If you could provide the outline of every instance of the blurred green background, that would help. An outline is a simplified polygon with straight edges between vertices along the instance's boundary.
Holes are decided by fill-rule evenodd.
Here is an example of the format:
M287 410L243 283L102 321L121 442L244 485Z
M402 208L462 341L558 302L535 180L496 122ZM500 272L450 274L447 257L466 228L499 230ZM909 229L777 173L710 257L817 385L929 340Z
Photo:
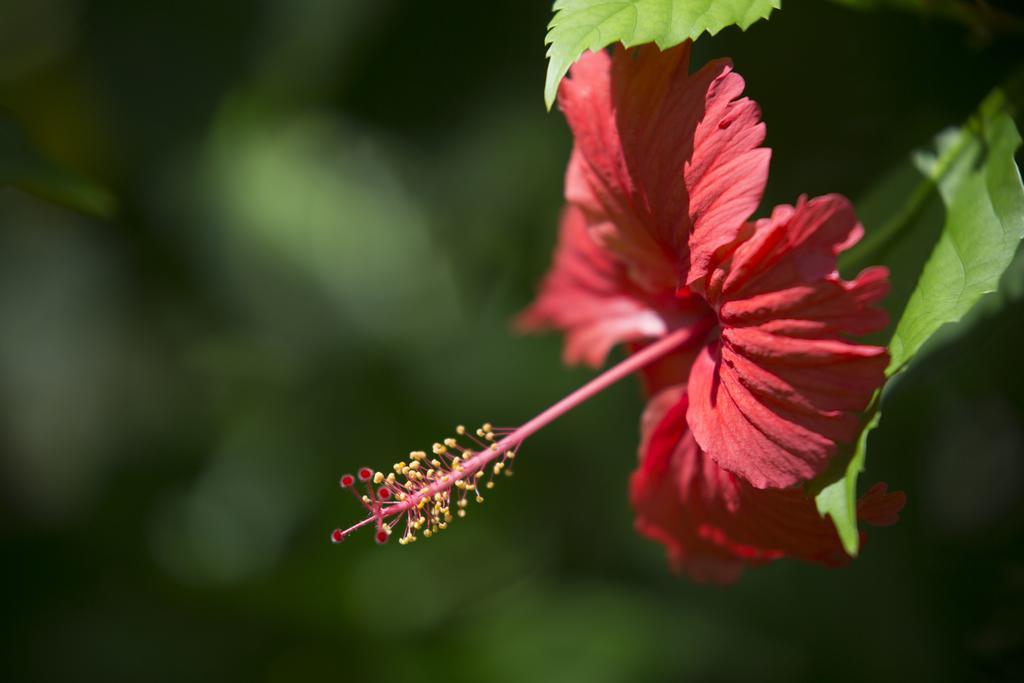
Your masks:
M455 423L520 423L591 375L561 367L559 338L518 338L508 325L548 265L571 140L561 115L543 110L543 39L550 3L283 0L153 3L112 0L3 0L0 4L0 103L43 155L90 184L73 190L86 214L15 189L0 189L0 487L3 605L0 676L4 681L359 680L446 681L1020 680L1024 673L1024 303L1017 301L910 373L892 395L863 478L906 490L910 500L899 526L871 533L861 560L838 572L786 561L753 571L732 588L700 587L670 574L661 548L634 535L626 491L643 400L636 381L624 382L528 441L512 479L443 536L407 548L375 546L369 534L335 548L328 532L359 518L358 506L337 488L337 476L364 464L381 467L448 434ZM696 62L730 54L763 109L774 158L765 211L804 192L862 196L885 171L946 126L958 124L1024 56L1023 40L908 13L863 13L821 2L788 1L770 21L698 42Z

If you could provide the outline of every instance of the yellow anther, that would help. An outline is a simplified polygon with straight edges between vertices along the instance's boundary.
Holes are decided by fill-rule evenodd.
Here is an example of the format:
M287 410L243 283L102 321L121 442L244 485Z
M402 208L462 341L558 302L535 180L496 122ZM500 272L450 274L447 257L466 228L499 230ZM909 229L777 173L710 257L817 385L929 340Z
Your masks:
M446 453L447 449L445 446L440 443L434 443L432 446L433 453L438 455Z
M486 488L489 489L493 489L494 487L494 482L492 481L488 481L486 484Z
M505 453L506 457L510 459L514 459L515 457L515 452L510 450Z
M477 429L476 432L477 436L482 438L486 435L483 429Z
M433 534L433 533L430 528L423 530L423 536L426 538L430 538ZM432 547L434 546L429 546Z
M496 452L500 449L498 449L498 445L497 443L493 443L489 446L491 450Z
M387 483L392 484L394 484L396 480L396 477L394 473L389 473L386 478Z
M421 463L417 460L418 461L413 461L409 467L410 470L417 470L421 467Z
M384 480L384 474L381 472L376 472L373 479L374 484L381 484Z
M368 496L364 495L362 497L362 501L367 504L371 503L370 502L370 500Z
M455 448L457 444L457 441L453 438L448 437L444 441L444 445L449 448Z
M482 470L475 472L475 478L478 479L482 478L484 476L484 472Z
M457 456L453 458L452 464L453 468L457 468L461 462L461 458Z
M441 468L442 466L441 462L436 459L431 460L431 462L434 468Z
M453 518L451 514L446 512L444 516L445 521L445 525L446 527L446 523L451 522Z
M475 499L477 503L482 503L484 502L484 498L482 496L478 495L477 495Z
M464 518L466 515L466 511L465 509L462 509L458 510L457 514L460 518Z
M465 508L467 505L467 500L465 499L460 499L457 504L459 508Z
M457 434L462 435L466 434L466 430L465 426L461 424L457 426L455 430Z
M488 432L494 431L492 426L491 423L487 422L489 423L484 423L482 426L483 431Z

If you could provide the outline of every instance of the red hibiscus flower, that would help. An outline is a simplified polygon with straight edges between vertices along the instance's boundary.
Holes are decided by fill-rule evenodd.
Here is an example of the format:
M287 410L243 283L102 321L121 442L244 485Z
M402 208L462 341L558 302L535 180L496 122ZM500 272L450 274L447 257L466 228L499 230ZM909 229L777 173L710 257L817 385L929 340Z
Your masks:
M856 437L861 413L882 383L888 356L883 348L857 344L849 339L884 327L885 314L873 306L887 291L887 271L869 268L851 282L838 277L835 256L858 240L863 232L847 200L833 195L776 208L768 219L749 221L764 192L769 156L757 105L741 96L744 82L725 61L714 62L689 75L689 45L663 52L651 48L584 55L562 86L559 98L576 140L566 177L566 205L554 264L536 301L519 320L526 329L553 327L566 332L565 361L601 365L614 345L626 345L627 358L518 427L456 428L454 434L379 473L367 467L338 481L364 507L366 518L330 535L339 544L360 528L374 526L376 542L383 543L397 530L401 545L441 532L508 474L525 439L620 379L641 371L651 400L642 420L641 462L630 483L639 532L666 545L673 565L698 580L729 581L745 566L788 556L836 567L846 561L837 534L800 486L826 469L840 445ZM893 523L904 499L878 485L859 501L859 518L874 524Z
M727 61L714 61L690 75L688 44L663 53L651 47L585 54L562 85L558 99L576 140L566 177L566 205L553 266L535 303L519 319L525 329L553 327L566 332L565 361L599 365L617 343L636 351L674 334L681 342L643 370L651 400L644 415L640 467L632 478L631 493L640 532L667 545L673 564L698 579L727 581L746 563L760 563L786 556L833 565L845 560L836 532L798 486L826 470L841 443L849 443L859 432L860 416L883 381L888 356L884 348L854 343L849 338L881 329L888 319L875 305L888 289L886 269L870 267L850 282L839 277L835 257L860 239L863 232L848 200L835 194L776 208L768 219L749 221L764 194L770 151L761 147L765 132L756 103L741 97L744 82ZM874 524L894 523L904 497L878 485L860 500L860 518Z

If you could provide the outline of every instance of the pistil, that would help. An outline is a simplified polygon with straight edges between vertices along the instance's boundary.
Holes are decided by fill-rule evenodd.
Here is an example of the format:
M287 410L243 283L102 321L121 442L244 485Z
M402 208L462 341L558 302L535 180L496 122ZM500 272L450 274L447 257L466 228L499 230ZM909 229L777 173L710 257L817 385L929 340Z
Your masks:
M421 451L411 452L410 463L395 463L394 473L373 472L368 468L361 468L357 477L343 475L340 481L341 487L350 489L368 513L367 517L346 529L334 529L330 539L338 544L359 528L375 522L377 543L386 542L403 515L407 525L401 539L402 544L414 541L420 531L427 537L445 528L451 520L452 489L456 490L456 514L463 517L470 494L478 502L482 502L478 484L493 488L493 476L512 473L507 468L525 439L610 386L664 356L702 342L707 332L704 326L696 325L675 330L633 354L515 429L495 429L489 423L473 432L461 426L456 428L457 436L472 441L472 447L464 447L455 437L433 445L433 458ZM356 479L365 485L365 493L361 495L355 491ZM489 466L492 478L485 483L480 482ZM398 475L406 480L400 483Z

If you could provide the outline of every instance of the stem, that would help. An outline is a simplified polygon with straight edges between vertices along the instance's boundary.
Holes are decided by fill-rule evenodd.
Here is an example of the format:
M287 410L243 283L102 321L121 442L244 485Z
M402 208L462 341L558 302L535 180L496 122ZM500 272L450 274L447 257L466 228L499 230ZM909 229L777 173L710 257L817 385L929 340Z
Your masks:
M485 448L462 462L461 469L445 480L439 480L402 501L380 508L377 514L369 516L345 530L344 536L367 524L401 514L414 507L422 500L452 487L456 481L466 478L481 470L506 451L513 449L530 436L563 415L620 380L681 347L703 340L706 332L706 326L699 324L690 327L678 329L635 353L590 381L525 423L491 447Z
M975 133L964 126L959 132L957 138L935 161L931 168L922 169L919 164L910 161L921 177L906 201L890 219L867 234L864 239L840 258L840 267L854 275L871 262L881 260L881 256L904 232L920 215L935 192L964 149L974 140Z
M676 349L697 336L703 337L695 327L678 329L644 348L590 381L521 426L498 443L498 453L502 452L502 444L508 442L512 445L521 442L545 426L608 387Z

